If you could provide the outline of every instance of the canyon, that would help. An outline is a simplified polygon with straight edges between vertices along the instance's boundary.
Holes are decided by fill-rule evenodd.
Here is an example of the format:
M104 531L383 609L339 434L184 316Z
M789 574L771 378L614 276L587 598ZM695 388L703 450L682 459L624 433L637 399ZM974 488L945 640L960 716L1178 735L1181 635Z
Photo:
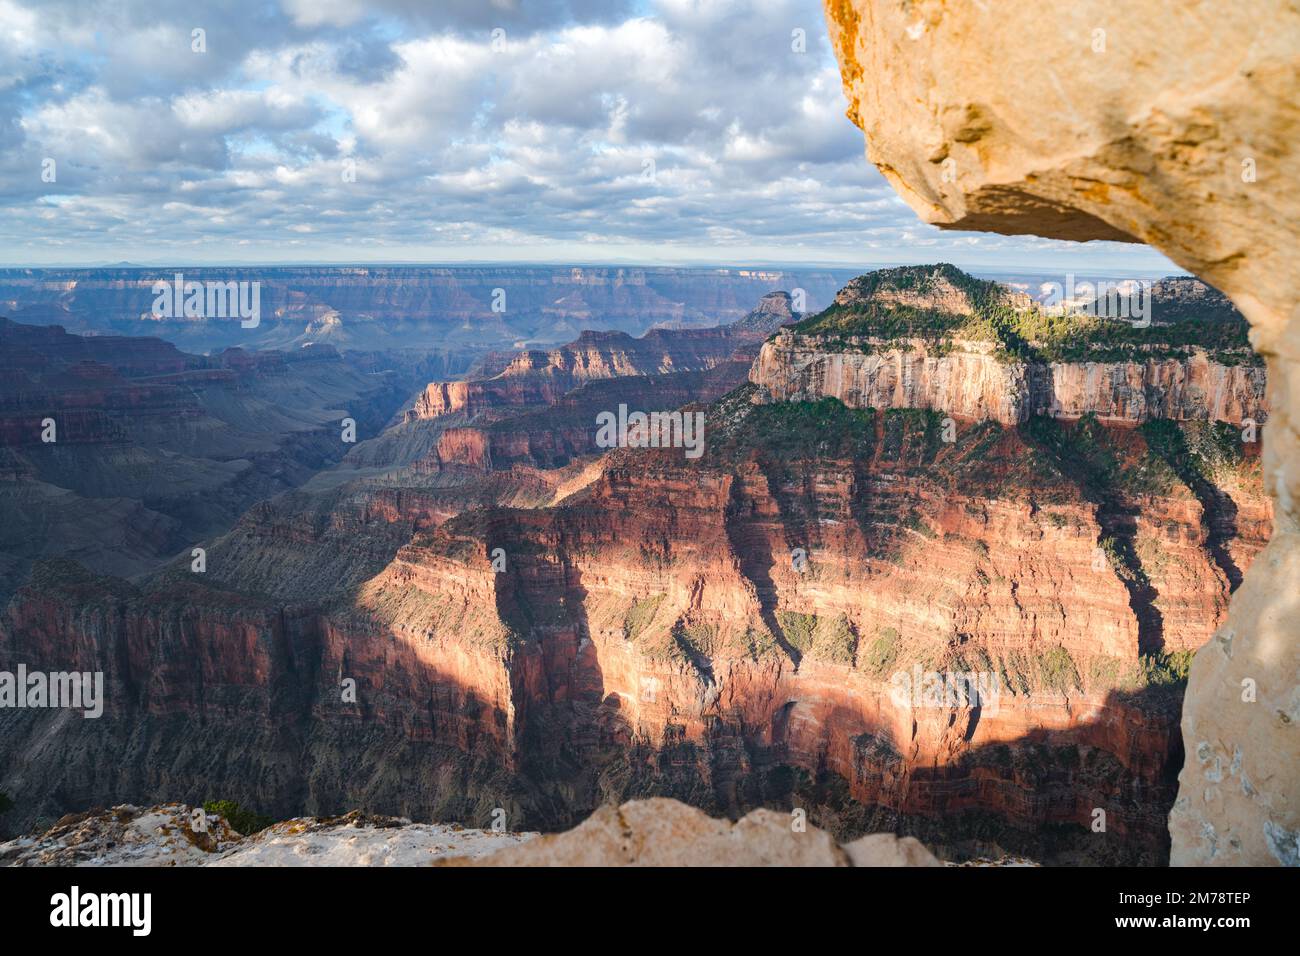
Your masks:
M402 359L377 363L366 354L355 363L330 346L312 346L285 353L227 349L213 356L190 355L157 338L72 335L59 326L31 326L0 319L0 595L5 595L39 557L69 556L93 570L129 576L152 569L229 526L253 503L300 484L349 450L343 440L344 419L351 419L362 437L379 432L401 405L416 379L442 363Z
M0 313L24 324L59 325L73 332L161 337L188 351L207 352L232 347L251 349L293 349L306 344L329 344L341 350L411 350L443 353L452 364L486 349L567 342L584 329L615 330L638 336L655 327L706 327L741 319L763 293L796 289L806 301L801 310L822 308L853 273L843 269L709 269L582 266L393 266L263 266L252 269L207 267L180 270L186 282L259 282L261 313L257 326L245 329L238 320L207 317L164 319L153 316L154 282L174 282L175 269L122 266L91 269L0 269Z
M1300 2L856 0L754 4L224 4L210 17L16 2L1 21L10 261L55 265L0 268L0 866L1223 866L1238 873L1182 873L1135 893L1130 874L1022 874L1035 888L944 895L945 913L1036 910L1077 938L1095 926L1244 927L1267 922L1269 867L1300 867L1300 193ZM167 932L193 936L192 905L171 905L185 874L154 874L159 906L81 871L52 899L51 924L105 923L156 911ZM43 924L43 874L26 874L9 902ZM375 919L352 912L311 924L373 937ZM662 442L635 423L675 418L694 427ZM1060 879L1089 884L1046 907L1031 898ZM903 878L882 895L934 910Z
M867 312L792 314L788 297L769 296L731 328L583 334L568 346L485 357L460 380L429 383L390 416L390 425L287 491L258 502L207 544L207 571L193 574L185 557L125 579L59 555L34 558L0 616L0 663L102 671L110 692L100 721L51 710L0 711L0 784L18 803L4 823L22 830L72 809L147 798L200 802L220 796L280 817L354 810L487 827L500 809L517 829L564 830L608 803L664 795L735 820L757 807L799 811L841 843L881 830L916 836L947 860L1013 852L1047 862L1151 863L1168 859L1167 817L1183 755L1177 720L1188 658L1221 624L1232 592L1270 537L1274 511L1263 491L1258 445L1242 440L1240 416L1268 417L1251 362L1230 365L1218 338L1188 346L1183 319L1153 328L1151 347L1196 352L1191 358L1151 357L1156 377L1084 373L1074 412L997 414L998 402L962 406L948 374L948 406L928 407L906 388L838 389L811 365L852 367L881 329L854 338L855 323L926 317L941 331L895 350L896 361L955 361L947 332L994 319L983 355L1052 345L1010 337L979 280L938 265L872 273L871 292L850 291ZM696 461L671 448L595 448L595 412L619 401L705 413L706 454ZM986 674L994 695L929 701L913 692L932 674ZM1205 398L1210 365L1245 376L1229 399Z

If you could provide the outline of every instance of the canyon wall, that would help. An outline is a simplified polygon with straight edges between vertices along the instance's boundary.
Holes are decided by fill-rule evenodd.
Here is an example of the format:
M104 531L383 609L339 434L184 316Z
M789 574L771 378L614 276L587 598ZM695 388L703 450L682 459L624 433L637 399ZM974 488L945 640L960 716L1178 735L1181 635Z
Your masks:
M854 408L924 408L973 419L992 418L1005 424L1017 424L1040 412L1073 419L1090 412L1105 422L1136 424L1153 419L1225 421L1239 426L1246 418L1259 424L1266 420L1264 368L1251 365L1226 365L1212 360L1202 351L1184 359L1167 358L1136 362L1057 362L1033 364L1010 362L996 355L987 343L956 341L940 352L921 340L888 343L851 337L832 342L786 330L764 344L749 377L774 400L812 400L831 396Z
M1300 275L1294 263L1300 200L1290 185L1300 177L1300 15L1292 3L1195 6L1082 0L1044 15L1041 3L1016 0L992 6L925 0L903 5L875 0L824 0L832 44L839 60L850 119L866 133L867 156L922 218L939 226L1079 240L1145 241L1227 294L1252 324L1251 343L1266 358L1271 419L1263 437L1265 487L1276 503L1274 536L1234 596L1229 616L1193 664L1182 724L1188 757L1170 822L1174 864L1300 864L1300 640L1300 372Z
M1273 521L1256 452L1203 404L1181 400L1190 421L1101 422L1098 417L970 415L951 433L939 412L907 407L850 408L823 389L776 396L744 381L762 338L793 316L779 294L730 329L583 336L569 348L486 357L478 374L480 404L407 415L292 491L258 503L208 546L206 571L194 573L186 557L130 582L38 557L0 613L0 665L104 672L108 694L101 720L45 709L0 708L0 784L17 799L8 827L114 800L230 798L276 815L367 810L484 825L499 806L514 826L561 829L612 801L665 794L733 819L759 806L798 810L842 840L885 829L920 837L946 858L1013 852L1052 862L1154 863L1168 858L1167 816L1182 752L1177 720L1185 662L1221 621L1231 593L1266 541ZM862 276L845 327L936 310L936 323L979 321L996 287L947 266L915 266ZM687 459L681 449L595 448L595 415L624 403L651 410L692 404L706 416L704 457ZM187 371L249 377L241 397L264 394L261 375L292 385L296 364L328 370L338 353L315 347L283 356L231 351ZM921 699L919 689L936 674L981 674L996 697ZM814 362L854 366L857 342L819 338ZM90 363L55 398L109 374ZM971 355L1006 372L1006 357L973 342ZM58 385L69 363L39 373L18 362L22 374ZM1108 815L1105 834L1090 829L1097 809Z
M614 378L658 376L679 372L706 371L736 358L752 358L752 349L783 321L793 321L787 293L774 293L764 299L782 302L785 310L768 312L771 321L764 325L733 329L730 325L698 330L653 330L637 339L620 332L585 331L573 342L548 351L530 350L516 354L490 377L461 381L430 382L406 416L407 420L434 419L462 412L468 417L524 406L553 404L568 392L585 383Z
M399 460L427 474L466 467L486 471L524 465L545 468L565 467L571 460L602 451L596 444L597 414L626 405L631 409L671 410L692 402L710 402L744 382L763 338L799 317L791 311L791 294L780 290L763 296L756 307L737 321L709 329L655 329L636 339L621 332L587 331L572 342L553 349L489 353L464 381L430 381L404 413L401 432L427 435L425 443L389 441L402 447L397 455L363 449L356 458L372 463L378 457L391 464Z

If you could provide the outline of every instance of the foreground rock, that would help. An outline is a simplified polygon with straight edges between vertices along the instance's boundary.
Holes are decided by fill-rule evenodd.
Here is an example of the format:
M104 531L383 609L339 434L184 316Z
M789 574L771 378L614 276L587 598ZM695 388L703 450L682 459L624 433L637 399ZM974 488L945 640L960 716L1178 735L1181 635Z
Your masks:
M1300 274L1293 265L1300 197L1285 185L1300 176L1300 107L1297 87L1300 14L1293 4L1216 5L1211 16L1155 3L1084 0L1049 18L1032 2L953 4L930 0L905 5L879 0L826 0L826 13L852 120L866 132L869 157L921 217L940 226L1077 240L1104 239L1146 241L1227 294L1252 324L1252 343L1266 357L1271 417L1264 439L1264 483L1277 504L1274 536L1237 593L1219 634L1198 655L1191 672L1182 727L1187 756L1170 824L1175 864L1275 865L1300 863L1300 643L1295 622L1300 605L1300 384Z
M373 816L354 811L342 817L321 818L306 817L283 821L246 838L232 829L222 817L212 814L195 830L194 807L183 804L169 804L146 808L125 805L68 815L42 834L33 834L0 844L0 866L419 866L450 857L478 857L530 839L536 834L494 832L443 824L415 824L400 818Z
M0 844L0 866L198 866L236 846L244 839L218 816L210 817L205 832L196 832L192 825L193 807L175 803L146 808L124 805L67 815L43 833L31 834Z
M213 813L195 830L195 808L181 803L144 808L127 805L69 815L49 830L0 844L0 866L417 866L426 865L555 866L938 866L938 860L915 839L873 834L841 847L824 830L795 824L792 815L758 809L736 823L714 819L676 800L660 798L604 806L574 830L551 836L465 828L455 824L415 824L406 819L367 815L358 811L332 818L302 817L278 823L246 838Z
M809 825L798 831L792 815L759 808L736 822L713 818L696 809L669 798L630 801L620 806L605 805L579 826L562 834L544 836L473 861L474 866L506 866L940 866L938 860L916 839L885 834L870 835L841 846L825 831ZM448 859L447 865L469 865L468 859Z
M473 859L532 840L537 834L501 832L463 827L456 824L417 824L401 818L368 816L355 811L339 818L298 818L274 825L245 840L232 850L206 864L221 867L266 866L421 866L447 859Z

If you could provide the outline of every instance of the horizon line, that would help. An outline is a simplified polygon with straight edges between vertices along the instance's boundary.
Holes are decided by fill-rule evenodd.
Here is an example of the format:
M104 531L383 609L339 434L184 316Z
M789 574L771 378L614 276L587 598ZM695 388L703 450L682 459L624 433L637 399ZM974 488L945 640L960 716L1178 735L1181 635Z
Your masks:
M141 263L125 260L118 262L35 264L0 263L0 271L79 271L121 269L146 270L211 269L374 268L483 269L499 268L567 269L571 268L718 271L802 271L813 270L870 272L899 267L948 264L968 272L1051 274L1070 272L1081 275L1116 274L1150 275L1162 272L1166 275L1195 275L1187 270L1169 272L1155 267L1131 268L1086 266L1070 269L1039 265L975 264L962 265L948 260L864 263L858 264L835 262L728 262L688 261L673 263L658 262L579 260L378 260L303 260L197 262Z

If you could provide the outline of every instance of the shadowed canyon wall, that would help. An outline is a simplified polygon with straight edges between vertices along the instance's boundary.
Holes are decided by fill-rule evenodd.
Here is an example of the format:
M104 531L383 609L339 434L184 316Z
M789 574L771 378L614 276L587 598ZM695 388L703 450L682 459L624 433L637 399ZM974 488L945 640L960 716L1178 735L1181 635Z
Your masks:
M826 0L827 21L841 69L850 119L866 133L867 156L922 218L943 227L1086 240L1145 241L1227 294L1252 324L1252 344L1266 359L1271 416L1263 438L1264 485L1275 504L1275 534L1234 595L1227 619L1193 664L1182 719L1187 758L1170 822L1174 864L1300 864L1300 641L1300 310L1300 274L1295 261L1300 201L1293 186L1300 174L1300 12L1289 2L1190 4L1082 0L1050 10L1030 0L953 4L940 1Z

